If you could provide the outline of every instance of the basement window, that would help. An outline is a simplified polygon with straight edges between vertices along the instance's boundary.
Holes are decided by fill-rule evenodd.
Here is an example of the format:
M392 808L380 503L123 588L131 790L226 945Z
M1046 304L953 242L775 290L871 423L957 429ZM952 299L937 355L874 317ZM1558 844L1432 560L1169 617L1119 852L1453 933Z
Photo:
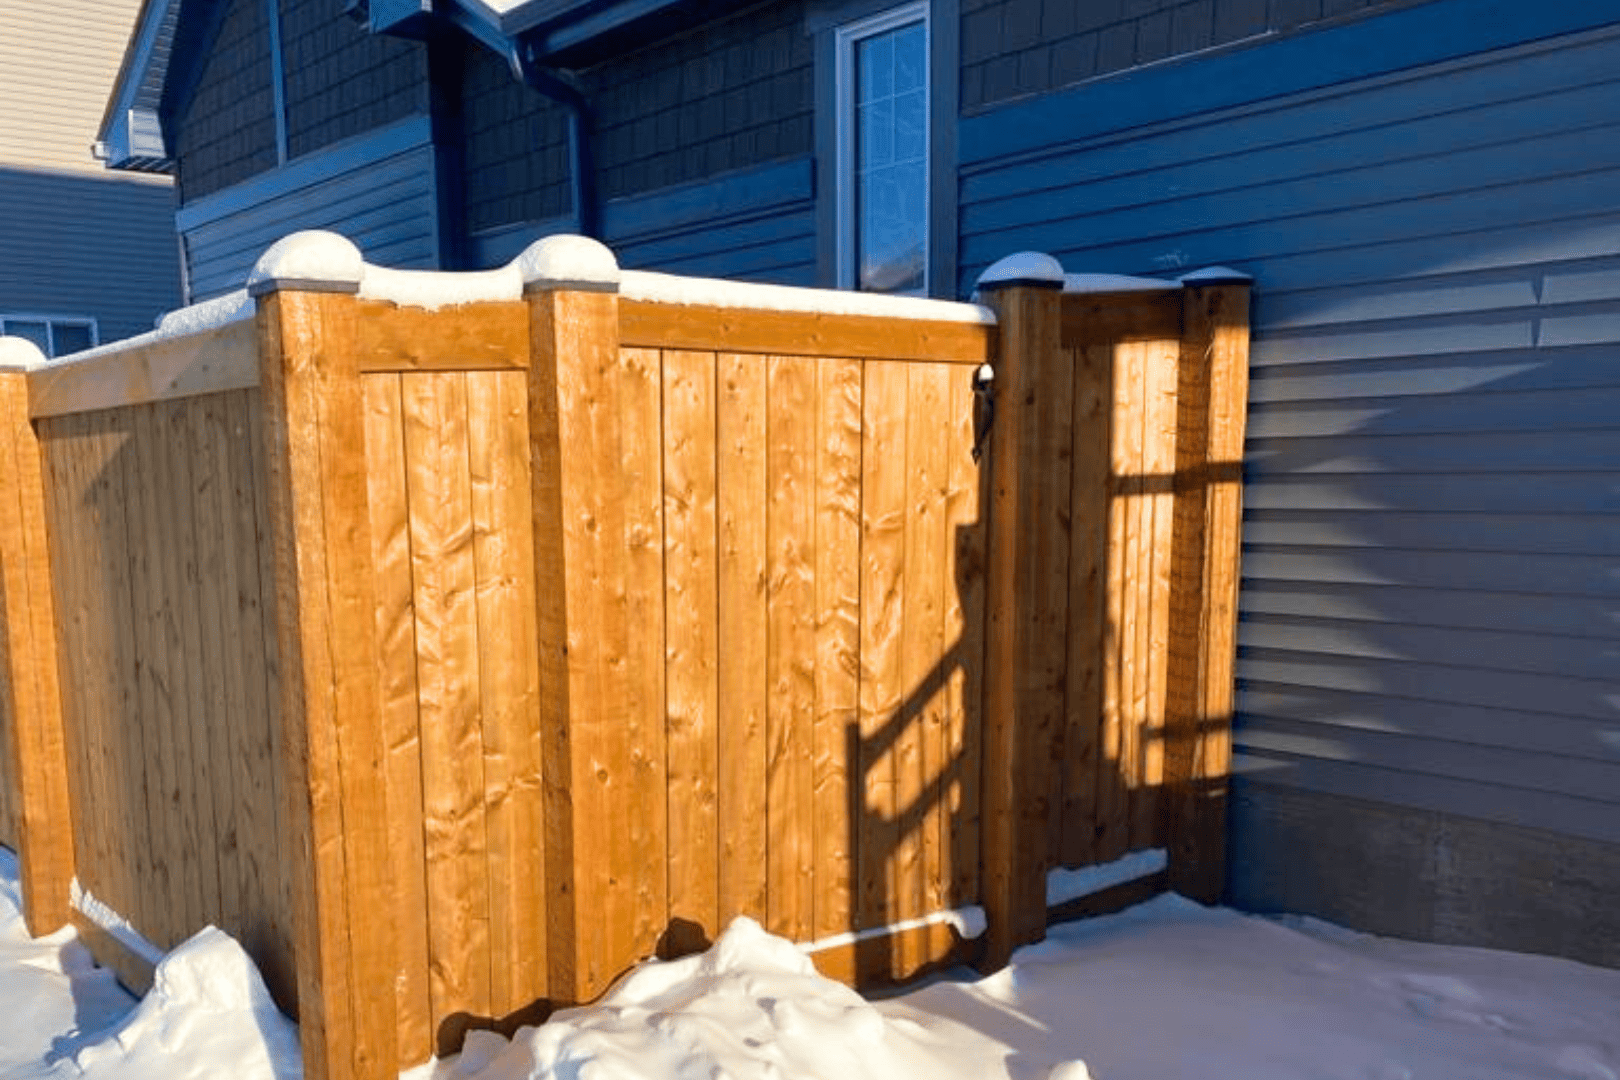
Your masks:
M874 292L925 295L928 287L929 35L926 3L920 1L839 27L836 38L838 257L840 286Z
M20 337L32 341L47 358L54 358L94 347L98 342L96 320L90 318L26 315L2 315L0 319L0 335Z

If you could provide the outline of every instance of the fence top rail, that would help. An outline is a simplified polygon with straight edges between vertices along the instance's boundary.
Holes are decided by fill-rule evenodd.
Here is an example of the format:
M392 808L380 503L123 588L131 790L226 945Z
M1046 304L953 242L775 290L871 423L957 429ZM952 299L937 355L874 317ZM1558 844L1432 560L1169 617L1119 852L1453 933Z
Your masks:
M28 367L29 415L35 419L258 386L259 376L252 303L241 290L165 315L155 330L113 343Z

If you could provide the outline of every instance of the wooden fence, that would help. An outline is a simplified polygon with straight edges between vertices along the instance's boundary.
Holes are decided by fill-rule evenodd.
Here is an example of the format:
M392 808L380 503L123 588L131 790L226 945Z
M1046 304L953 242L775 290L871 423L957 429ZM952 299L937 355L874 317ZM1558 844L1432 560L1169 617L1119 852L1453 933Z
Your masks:
M151 965L82 912L91 895L163 949L214 922L242 940L282 1005L299 1016L310 1077L385 1077L457 1043L467 1027L538 1020L553 1006L593 999L637 959L700 949L739 914L816 949L823 971L860 985L905 978L936 962L976 956L991 967L1046 928L1046 872L1168 846L1170 885L1207 900L1219 895L1247 334L1247 286L1224 278L1141 291L1061 292L1051 279L986 283L989 307L846 298L842 314L808 290L693 291L693 282L624 273L588 241L545 240L506 271L508 296L430 309L356 295L364 282L406 280L368 267L338 237L297 237L260 261L256 318L0 376L0 715L0 829L21 849L29 920L36 933L72 920L128 984L143 987ZM975 372L989 362L996 378L986 466L975 464ZM933 915L975 903L988 911L986 940L966 944Z

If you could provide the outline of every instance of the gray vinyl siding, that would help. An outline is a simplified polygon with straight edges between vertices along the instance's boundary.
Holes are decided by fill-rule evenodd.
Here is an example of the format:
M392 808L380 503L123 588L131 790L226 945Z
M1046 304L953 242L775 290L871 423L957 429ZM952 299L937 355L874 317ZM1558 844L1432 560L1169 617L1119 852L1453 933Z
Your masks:
M1015 123L1037 123L1038 104L986 115L961 183L963 286L992 258L1023 247L1051 251L1072 270L1160 273L1218 263L1256 276L1239 644L1235 771L1260 785L1313 791L1620 844L1620 272L1620 4L1551 4L1521 19L1527 42L1277 95L1224 109L1163 116L1001 154L986 149ZM1276 64L1295 63L1309 85L1310 35L1301 35L1286 58L1263 45L1221 60L1224 79L1277 80ZM1558 21L1616 24L1536 41L1530 31ZM1196 60L1156 84L1197 90ZM1317 61L1329 67L1344 43L1323 30ZM1467 4L1435 4L1465 37ZM1410 25L1381 15L1364 21L1397 39ZM1084 86L1061 102L1070 111L1085 108Z
M390 126L369 137L346 141L242 185L187 205L177 217L186 249L192 302L240 288L260 254L283 235L302 229L328 229L348 236L376 265L423 269L437 266L437 216L432 157L425 119L419 118Z
M90 152L138 8L139 0L65 0L61 4L0 4L0 314L95 319L101 342L150 330L156 317L179 303L179 263L172 216L173 194L168 180L108 174Z
M179 267L173 223L173 197L170 185L116 175L20 171L0 167L0 298L0 313L87 317L97 319L100 341L105 342L151 330L157 317L179 305Z

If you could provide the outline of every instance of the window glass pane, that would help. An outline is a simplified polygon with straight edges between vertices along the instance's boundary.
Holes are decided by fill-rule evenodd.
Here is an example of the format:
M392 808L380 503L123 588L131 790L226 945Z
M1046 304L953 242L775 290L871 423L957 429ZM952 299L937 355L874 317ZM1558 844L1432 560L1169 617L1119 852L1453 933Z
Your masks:
M90 326L86 324L64 323L59 322L52 325L52 330L54 341L54 356L60 356L90 348L93 344Z
M856 82L854 89L854 197L855 285L862 289L887 292L921 292L925 282L927 210L927 149L926 36L923 23L917 22L874 34L854 43Z
M894 40L892 34L881 34L857 42L858 65L857 100L864 101L892 96L894 92Z
M861 170L885 166L893 162L895 154L895 130L894 99L884 99L859 107L856 134L859 149L857 156Z
M894 45L894 87L896 94L910 90L922 90L926 81L926 36L922 23L914 23L895 32Z
M893 156L896 161L920 161L926 157L926 135L927 129L926 98L923 90L916 90L905 94L895 99L892 108L894 131Z
M4 326L6 335L21 337L32 341L47 356L51 355L47 322L41 321L6 319Z

